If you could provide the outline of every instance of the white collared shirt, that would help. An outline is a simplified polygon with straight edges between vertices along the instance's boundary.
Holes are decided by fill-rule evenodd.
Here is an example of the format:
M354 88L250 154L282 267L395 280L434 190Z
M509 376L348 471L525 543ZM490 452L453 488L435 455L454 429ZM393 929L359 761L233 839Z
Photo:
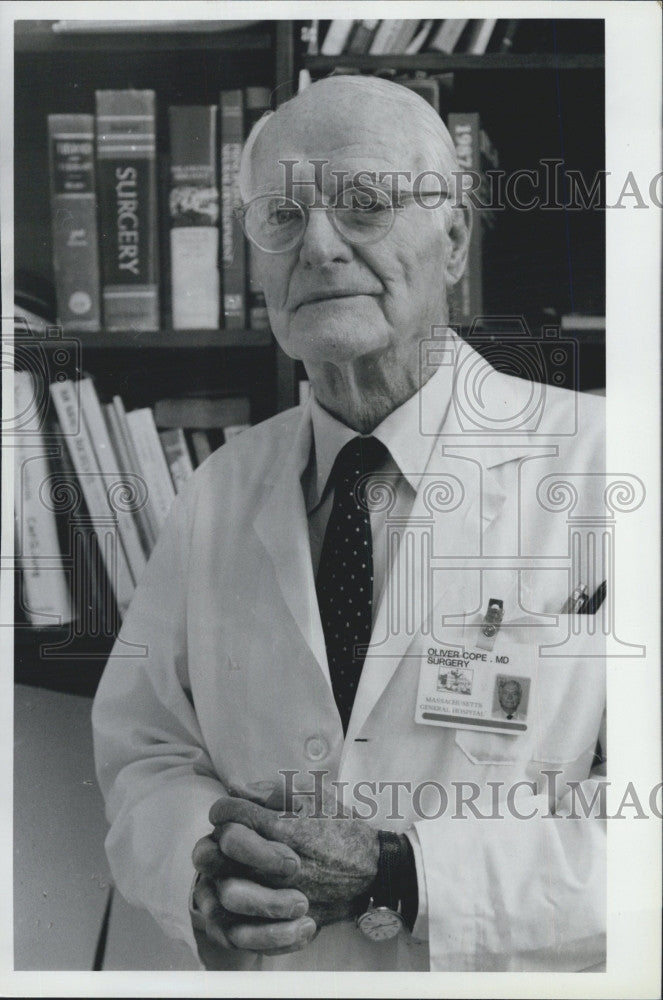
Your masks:
M382 510L371 510L370 517L373 546L373 562L374 580L373 607L377 609L385 585L387 573L387 518L404 522L410 513L423 475L428 465L436 439L435 435L422 433L421 415L425 413L425 426L441 428L446 415L452 392L452 369L448 366L441 366L419 391L387 416L371 433L388 449L388 457L376 474L376 478L387 478L396 493L393 507ZM314 577L317 573L326 528L331 513L334 492L328 481L338 453L358 433L331 415L313 397L311 405L314 444L308 465L301 478L306 505Z

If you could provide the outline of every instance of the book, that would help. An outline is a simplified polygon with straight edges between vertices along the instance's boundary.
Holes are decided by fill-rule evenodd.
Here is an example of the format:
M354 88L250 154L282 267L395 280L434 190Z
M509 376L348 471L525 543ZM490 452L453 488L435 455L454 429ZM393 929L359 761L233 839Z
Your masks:
M392 52L392 47L403 28L404 19L386 19L381 21L372 41L369 51L371 55L378 55Z
M482 315L484 310L483 289L483 263L486 231L493 226L494 213L483 209L474 209L473 223L465 271L451 291L450 302L454 321L463 326L469 326L474 319ZM479 113L449 113L447 125L456 149L457 158L461 172L481 176L481 184L477 193L482 205L487 203L485 179L485 170L498 165L497 155L485 132L481 127Z
M420 22L413 19L407 19L402 21L401 28L392 40L388 52L394 54L403 54L412 39L415 35Z
M94 449L82 415L78 387L70 380L51 383L50 392L62 431L97 538L104 562L115 596L120 614L125 615L135 588L129 565L120 538L117 522L116 513L111 506L107 492L109 484L99 468Z
M155 331L159 330L158 266L155 93L150 90L104 90L96 92L97 128L97 164L104 329Z
M333 20L330 25L325 35L320 51L321 55L326 56L338 55L342 53L353 26L353 20Z
M137 485L126 476L126 470L122 470L112 443L93 381L89 378L83 378L78 383L82 416L90 439L92 443L97 463L107 485L107 494L113 498L113 506L116 514L120 539L130 568L134 584L137 584L145 568L146 560L132 510L137 503L130 503L132 497L135 501L141 495Z
M157 536L166 519L175 495L175 491L168 466L157 430L152 411L148 406L126 413L128 426L141 469L148 488L148 497L147 508L150 512L156 531Z
M487 48L489 41L497 23L497 19L493 18L491 19L480 19L473 22L469 35L467 45L465 51L469 54L479 55L484 54Z
M428 45L429 50L444 52L448 54L452 53L468 23L468 19L453 18L455 19L446 19L441 22L440 26L433 35Z
M196 465L199 466L212 454L213 450L210 440L206 431L201 429L195 429L190 432L191 443L196 459Z
M186 481L192 474L194 469L183 429L179 427L160 431L159 436L169 469L175 491L179 492Z
M120 622L120 617L110 579L107 573L92 519L79 486L78 479L67 448L61 444L55 465L53 492L63 496L75 497L76 501L71 510L57 519L61 530L61 544L71 563L71 599L76 631L80 636L116 635ZM62 441L62 430L57 420L52 418L52 433Z
M216 166L217 150L216 120L217 110L215 105L193 106L170 106L169 111L170 151L170 190L169 194L171 295L173 329L216 329L219 325L220 288L218 264L219 231L218 227L219 203Z
M269 329L270 325L264 294L256 273L256 250L250 242L246 240L246 246L248 261L248 309L249 325L252 330ZM247 137L252 128L270 108L270 92L268 88L262 87L247 87L244 93L245 111L245 137Z
M74 618L69 589L64 569L54 508L44 501L41 490L46 487L52 472L38 410L36 385L32 374L27 371L16 371L14 375L15 477L15 517L16 555L20 571L22 606L28 620L34 626L50 626L69 623Z
M415 54L422 50L433 28L434 20L432 19L421 20L420 25L412 39L405 49L405 54Z
M58 321L66 332L99 332L101 324L94 133L94 117L88 114L48 115L49 159L53 259Z
M241 202L238 184L239 171L244 135L244 109L243 94L241 90L221 91L220 100L220 131L221 225L221 251L223 294L223 317L225 328L245 328L247 324L246 297L247 267L246 258L246 242L240 222L233 212Z
M352 32L346 44L344 51L350 54L364 54L368 52L373 38L380 23L379 19L365 19L356 21L355 20Z
M103 405L103 411L109 436L112 442L118 465L121 474L138 476L142 482L142 494L146 499L147 493L147 487L144 483L126 418L126 413L121 397L115 396L113 402ZM156 533L144 502L139 502L133 511L137 529L144 554L149 556L156 540Z
M605 331L606 323L606 318L602 315L596 315L573 313L561 315L560 324L561 329L568 331L572 330L579 331Z
M185 397L159 400L154 404L154 419L158 428L173 428L198 429L221 428L230 425L250 423L250 400L245 397Z

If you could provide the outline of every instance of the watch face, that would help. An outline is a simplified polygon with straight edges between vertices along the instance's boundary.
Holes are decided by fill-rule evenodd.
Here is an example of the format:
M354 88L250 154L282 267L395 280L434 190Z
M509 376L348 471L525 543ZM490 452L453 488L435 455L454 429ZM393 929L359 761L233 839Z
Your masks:
M400 931L403 925L402 917L396 912L386 907L378 907L363 914L358 920L358 925L361 931L372 941L382 941L395 937Z

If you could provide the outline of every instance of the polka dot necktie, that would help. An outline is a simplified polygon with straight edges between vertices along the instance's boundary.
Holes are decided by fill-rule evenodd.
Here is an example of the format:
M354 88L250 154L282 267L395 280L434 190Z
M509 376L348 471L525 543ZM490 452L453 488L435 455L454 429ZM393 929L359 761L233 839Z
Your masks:
M345 445L338 454L330 478L334 486L334 500L324 539L317 576L316 587L327 652L332 687L345 733L347 728L372 629L373 605L373 554L369 512L361 501L364 493L362 477L374 472L385 462L387 448L374 437L356 437Z

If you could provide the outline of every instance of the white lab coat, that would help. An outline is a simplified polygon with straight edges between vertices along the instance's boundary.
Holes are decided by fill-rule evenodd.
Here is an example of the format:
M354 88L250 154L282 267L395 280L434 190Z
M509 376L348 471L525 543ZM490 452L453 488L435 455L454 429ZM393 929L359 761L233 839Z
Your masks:
M551 817L542 770L557 770L558 812L567 780L583 781L591 792L590 770L604 711L605 686L600 638L589 633L587 623L553 655L532 656L536 686L528 707L533 724L525 737L420 725L414 721L419 665L428 648L456 639L465 614L484 612L490 596L503 599L506 613L499 642L532 644L532 616L549 614L536 645L553 645L569 638L569 618L556 616L571 587L569 511L546 478L554 474L583 483L575 509L581 535L591 514L600 514L602 487L592 475L603 468L603 401L546 387L541 408L532 405L531 384L495 373L481 398L483 426L467 422L466 390L458 384L408 522L415 552L422 532L430 541L430 590L412 585L398 619L388 586L381 603L345 741L331 690L314 582L300 479L312 442L308 408L294 408L235 438L206 462L176 499L100 684L93 711L97 768L111 826L106 845L113 875L127 900L148 907L167 932L194 945L188 908L194 843L210 831L207 812L227 784L280 779L280 770L325 770L330 778L351 782L439 782L450 794L447 812L433 819L438 800L399 798L400 818L394 818L389 791L378 797L379 812L369 820L377 827L403 831L415 825L429 918L391 944L373 945L349 922L324 928L312 944L294 955L263 959L246 956L247 966L280 969L580 970L603 961L605 914L605 831L601 820ZM511 783L526 780L514 801L523 814L540 809L534 819L454 817L457 781L478 783L483 813L494 782ZM495 435L520 399L528 426ZM599 584L601 569L584 565L589 589ZM455 341L457 366L475 354ZM442 480L456 493L432 491L429 485ZM402 558L391 577L404 572Z

